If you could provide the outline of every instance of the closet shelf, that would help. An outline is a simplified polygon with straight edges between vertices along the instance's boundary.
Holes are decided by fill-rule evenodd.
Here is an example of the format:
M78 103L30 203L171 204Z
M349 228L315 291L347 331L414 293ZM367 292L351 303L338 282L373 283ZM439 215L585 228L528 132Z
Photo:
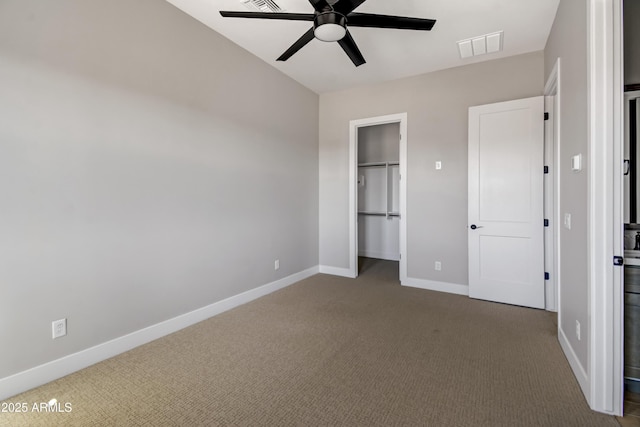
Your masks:
M398 217L401 215L397 212L388 212L368 211L359 211L358 213L359 215L378 216L387 216Z
M379 167L394 166L398 166L400 162L396 161L392 161L394 162L378 162L360 163L359 162L358 167Z

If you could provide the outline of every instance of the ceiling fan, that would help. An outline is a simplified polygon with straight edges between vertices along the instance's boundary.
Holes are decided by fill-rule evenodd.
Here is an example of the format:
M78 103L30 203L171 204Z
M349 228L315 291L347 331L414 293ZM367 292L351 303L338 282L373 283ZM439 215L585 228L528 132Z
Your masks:
M252 12L222 11L219 13L224 17L286 20L313 21L313 27L305 33L288 49L276 60L281 61L286 61L314 38L327 42L337 41L342 48L356 66L360 66L366 62L349 31L347 25L355 27L368 27L419 30L430 31L436 21L431 19L426 19L352 12L359 6L367 0L308 0L314 9L314 13Z

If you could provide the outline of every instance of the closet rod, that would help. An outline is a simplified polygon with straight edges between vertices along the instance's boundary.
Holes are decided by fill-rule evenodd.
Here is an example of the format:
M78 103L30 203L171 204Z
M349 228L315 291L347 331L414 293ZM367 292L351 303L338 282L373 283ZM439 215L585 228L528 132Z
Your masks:
M382 212L364 211L360 211L357 213L361 215L378 216L386 216L387 214L386 212Z
M358 167L380 167L395 166L399 166L399 162L395 161L393 162L378 162L362 163L358 164Z
M383 212L363 211L359 211L358 213L359 215L380 216L398 217L401 215L397 212Z

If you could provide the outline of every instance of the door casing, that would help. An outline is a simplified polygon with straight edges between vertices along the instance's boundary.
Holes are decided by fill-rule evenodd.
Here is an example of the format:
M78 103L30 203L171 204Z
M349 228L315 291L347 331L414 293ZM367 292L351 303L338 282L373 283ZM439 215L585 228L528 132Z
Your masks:
M406 213L407 199L407 112L355 120L350 121L349 154L349 252L350 256L349 263L349 276L353 278L358 277L358 209L357 205L358 193L357 177L358 171L358 128L363 127L392 123L399 123L400 129L399 169L400 173L400 262L400 281L406 280L407 274L407 217Z

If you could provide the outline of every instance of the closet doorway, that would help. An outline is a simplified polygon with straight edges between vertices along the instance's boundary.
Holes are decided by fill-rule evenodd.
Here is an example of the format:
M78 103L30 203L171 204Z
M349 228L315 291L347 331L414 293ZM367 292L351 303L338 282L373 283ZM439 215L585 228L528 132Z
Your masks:
M406 199L407 177L406 171L407 149L407 113L350 121L350 190L349 194L350 220L350 272L352 277L358 277L358 256L399 262L399 278L401 283L406 277Z

